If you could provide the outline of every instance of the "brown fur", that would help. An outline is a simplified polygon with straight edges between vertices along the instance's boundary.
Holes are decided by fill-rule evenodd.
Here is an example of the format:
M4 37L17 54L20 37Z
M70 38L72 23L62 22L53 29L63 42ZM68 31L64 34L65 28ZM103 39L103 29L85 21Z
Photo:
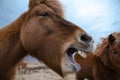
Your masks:
M78 73L77 71L76 78L76 80L84 80L84 78L91 79L89 80L94 80L93 77L92 70L93 72L93 67L95 63L96 60L95 55L91 54L88 54L87 58L83 58L79 55L77 53L76 57L76 61L81 65L81 69Z
M64 72L61 67L61 61L62 59L65 55L66 50L72 45L73 45L84 48L84 50L91 50L92 48L91 49L92 43L90 46L89 43L91 43L92 39L90 37L90 40L86 42L87 41L82 40L82 42L76 39L81 38L80 36L87 33L85 31L81 29L77 26L70 22L63 19L63 14L62 9L58 1L56 0L49 0L45 1L41 0L30 0L29 6L29 10L21 15L18 19L13 22L0 30L0 80L13 80L15 72L16 64L20 62L21 59L28 55L30 55L38 59L38 60L42 60L45 64L57 73L62 76L64 76Z
M82 69L76 74L76 80L84 80L84 78L86 78L92 80L120 80L120 34L119 32L117 33L113 33L107 38L103 40L104 41L100 44L98 46L94 53L95 54L90 54L86 57L88 58L83 59L81 56L77 55L76 54L76 59L79 64L80 64ZM113 42L111 38L110 40L111 35L113 36L113 40L114 40L114 39L115 37L115 41L114 41ZM117 53L114 53L115 52Z

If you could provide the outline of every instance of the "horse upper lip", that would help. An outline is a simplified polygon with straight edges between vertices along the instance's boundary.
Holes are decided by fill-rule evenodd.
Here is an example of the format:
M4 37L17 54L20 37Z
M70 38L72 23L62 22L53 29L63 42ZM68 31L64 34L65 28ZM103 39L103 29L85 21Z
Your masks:
M84 48L76 46L71 46L71 47L67 49L67 50L71 48L73 48L77 50L77 51L81 51L87 53L89 53L93 52L93 48L87 47L89 48Z
M75 54L73 53L77 53L83 56L84 57L86 57L88 53L91 53L92 51L92 49L88 48L89 49L81 48L80 48L76 46L72 46L68 48L66 52L68 56L73 57L71 56ZM83 55L83 53L84 53L84 54Z
M94 50L89 48L87 49L81 48L77 49L86 53L90 53Z

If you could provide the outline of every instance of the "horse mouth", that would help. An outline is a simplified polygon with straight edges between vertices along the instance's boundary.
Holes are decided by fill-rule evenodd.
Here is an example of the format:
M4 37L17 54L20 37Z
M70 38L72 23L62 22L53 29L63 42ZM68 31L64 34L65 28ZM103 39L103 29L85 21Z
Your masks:
M87 52L82 51L78 50L75 48L70 48L67 50L67 54L70 59L72 58L75 62L74 58L75 54L79 54L81 57L86 58L87 56Z
M70 64L71 64L74 70L75 71L79 71L80 69L80 63L79 65L75 59L75 55L78 54L82 57L85 58L87 57L87 53L81 50L79 50L73 47L69 48L68 48L66 52L66 57L69 63Z

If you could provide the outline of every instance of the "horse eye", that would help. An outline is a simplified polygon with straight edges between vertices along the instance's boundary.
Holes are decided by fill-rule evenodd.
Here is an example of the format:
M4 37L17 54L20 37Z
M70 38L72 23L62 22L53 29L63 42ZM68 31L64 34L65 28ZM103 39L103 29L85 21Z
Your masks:
M43 13L40 13L40 16L47 17L50 15L46 12Z

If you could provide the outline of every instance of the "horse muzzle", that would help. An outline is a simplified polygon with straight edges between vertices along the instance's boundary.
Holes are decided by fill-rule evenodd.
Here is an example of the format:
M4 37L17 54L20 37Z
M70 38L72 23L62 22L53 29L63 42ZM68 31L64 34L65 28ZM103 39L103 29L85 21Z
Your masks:
M75 59L75 55L78 54L82 57L85 58L87 57L87 54L92 53L93 49L93 45L94 41L93 41L92 37L86 34L81 34L80 37L77 37L77 41L72 43L71 42L71 46L70 44L69 46L65 52L65 56L62 60L62 64L61 65L64 72L69 73L74 72L78 72L81 68L80 63L79 65Z

